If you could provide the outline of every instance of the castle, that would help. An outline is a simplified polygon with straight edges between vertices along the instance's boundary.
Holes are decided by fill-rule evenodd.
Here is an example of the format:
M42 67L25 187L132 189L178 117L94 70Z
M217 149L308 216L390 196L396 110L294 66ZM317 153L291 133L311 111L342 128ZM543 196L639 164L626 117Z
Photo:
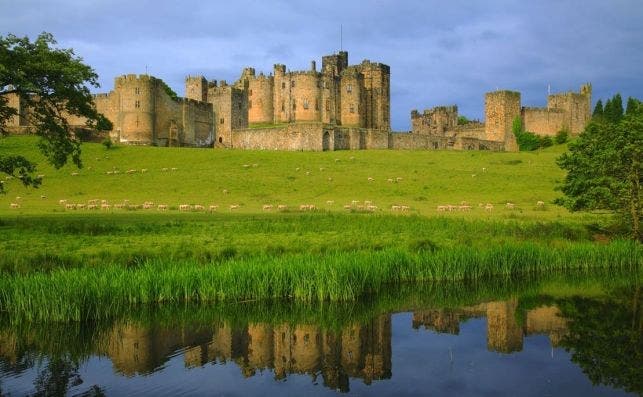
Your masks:
M411 112L412 131L408 132L392 132L390 126L390 66L366 60L357 65L348 65L348 52L342 51L336 54L323 56L321 71L317 70L315 60L308 71L288 71L284 64L276 64L271 74L256 73L254 68L245 68L236 82L229 84L225 81L207 80L202 76L188 76L185 81L185 98L178 98L162 80L148 75L127 75L116 77L112 92L94 95L96 109L114 123L110 137L116 142L139 145L220 147L262 150L308 150L317 151L351 149L441 149L515 151L517 146L512 129L513 119L520 117L526 130L541 135L553 135L563 129L577 135L590 119L591 85L583 85L578 93L549 94L547 108L521 107L520 93L511 91L493 91L485 95L485 123L475 122L459 124L457 106L441 106L425 110L421 115L416 109ZM11 119L8 126L15 131L28 130L29 109L24 107L16 95L10 98L10 105L18 109L18 115ZM82 126L85 120L69 117L69 125Z

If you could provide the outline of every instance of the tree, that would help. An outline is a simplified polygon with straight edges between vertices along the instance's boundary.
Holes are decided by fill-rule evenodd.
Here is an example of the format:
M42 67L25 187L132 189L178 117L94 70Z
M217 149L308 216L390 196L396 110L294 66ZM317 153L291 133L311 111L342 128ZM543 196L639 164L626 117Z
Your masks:
M603 114L607 121L613 123L618 123L623 116L623 111L622 100L621 95L617 93L612 99L607 101L604 110Z
M634 113L641 102L636 99L632 97L629 97L628 100L626 109L625 114L628 115Z
M594 117L598 117L603 116L603 111L604 113L602 101L599 99L596 104L592 115Z
M568 172L560 189L566 196L558 199L557 203L563 205L572 211L589 210L609 210L614 212L629 229L633 238L642 241L640 226L641 216L641 189L643 173L641 159L643 148L643 106L639 105L627 115L614 122L612 117L617 116L620 100L615 97L611 102L612 107L616 104L616 109L611 116L592 120L576 141L569 144L569 151L556 160L558 165Z
M28 110L27 115L27 122L40 137L39 148L54 167L59 168L66 164L70 157L75 165L81 168L80 151L80 141L74 134L66 118L73 116L86 119L86 127L93 129L107 130L112 128L111 122L97 112L88 86L98 87L97 74L69 49L55 48L56 42L50 33L42 33L32 43L27 36L22 38L11 35L4 37L0 36L0 134L4 135L8 133L7 126L9 119L17 114L16 109L10 106L8 100L10 95L17 95ZM37 187L41 181L33 176L37 165L21 156L0 155L0 172L19 177L25 186ZM0 193L5 191L0 183Z

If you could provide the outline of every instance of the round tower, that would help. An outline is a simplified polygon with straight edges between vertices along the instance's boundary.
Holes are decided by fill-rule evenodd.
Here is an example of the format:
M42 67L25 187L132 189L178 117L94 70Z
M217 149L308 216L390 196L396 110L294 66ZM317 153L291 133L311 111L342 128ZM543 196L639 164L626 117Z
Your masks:
M293 114L292 121L321 121L321 85L322 81L321 77L318 73L310 71L311 72L295 72L291 73L291 103Z
M116 128L120 130L120 141L136 144L152 144L155 140L155 94L157 83L156 79L148 75L128 75L117 77L115 83L115 91L119 92L120 102L120 115Z
M265 76L262 74L257 77L249 79L248 90L248 121L250 124L255 123L272 123L274 118L273 93L273 89L274 81L272 76Z

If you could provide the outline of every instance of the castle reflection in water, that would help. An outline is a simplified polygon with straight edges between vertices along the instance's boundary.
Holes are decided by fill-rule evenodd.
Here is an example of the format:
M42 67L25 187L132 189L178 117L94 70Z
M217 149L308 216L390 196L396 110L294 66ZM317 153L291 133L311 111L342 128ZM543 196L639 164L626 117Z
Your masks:
M349 389L349 378L361 379L368 384L375 380L390 378L392 373L392 337L391 314L378 316L366 323L352 324L336 329L329 329L311 324L296 324L286 323L278 325L256 322L237 327L225 322L199 327L188 326L178 327L148 326L133 322L119 323L113 326L94 348L94 354L109 357L116 372L128 376L147 374L158 370L172 357L182 353L186 368L200 367L209 364L237 363L244 377L252 377L259 371L272 370L276 379L283 379L292 374L308 374L317 382L320 375L324 385L333 389L345 391ZM548 334L553 347L557 345L567 331L567 323L555 306L545 306L527 311L519 322L516 315L517 300L491 302L455 309L436 309L413 312L412 326L416 329L424 328L442 333L458 334L460 323L470 318L487 317L487 345L489 350L506 353L522 350L523 336L534 334ZM17 353L7 335L0 335L0 358L8 362L15 361Z

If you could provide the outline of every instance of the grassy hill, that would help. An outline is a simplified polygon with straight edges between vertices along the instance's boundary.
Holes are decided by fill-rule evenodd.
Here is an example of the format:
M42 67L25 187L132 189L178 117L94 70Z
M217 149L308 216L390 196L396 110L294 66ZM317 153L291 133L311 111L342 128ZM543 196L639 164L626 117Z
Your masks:
M238 204L240 213L260 213L264 204L287 205L292 210L298 210L300 204L315 204L319 210L347 212L343 207L353 201L370 201L378 207L378 212L389 213L392 205L410 206L410 213L428 216L445 215L436 211L438 205L458 205L464 201L473 207L472 211L447 215L471 218L568 219L579 218L552 204L552 200L560 194L553 190L564 174L555 164L555 159L566 147L559 146L535 152L510 153L435 151L392 151L282 152L118 146L109 150L98 144L83 144L83 168L79 170L70 165L55 171L36 150L36 137L11 137L0 140L0 153L20 153L38 161L39 173L45 175L40 189L24 189L17 179L4 181L9 194L0 197L0 215L70 213L57 203L63 198L72 203L84 203L93 199L108 200L112 205L127 200L132 204L140 204L146 201L167 205L174 210L181 204L219 205L219 212L229 212L229 205ZM15 196L20 196L21 209L10 209L10 203L17 201ZM494 211L485 211L478 206L482 203L494 205ZM505 208L506 202L516 203L514 211ZM546 202L544 208L535 206L537 201Z

